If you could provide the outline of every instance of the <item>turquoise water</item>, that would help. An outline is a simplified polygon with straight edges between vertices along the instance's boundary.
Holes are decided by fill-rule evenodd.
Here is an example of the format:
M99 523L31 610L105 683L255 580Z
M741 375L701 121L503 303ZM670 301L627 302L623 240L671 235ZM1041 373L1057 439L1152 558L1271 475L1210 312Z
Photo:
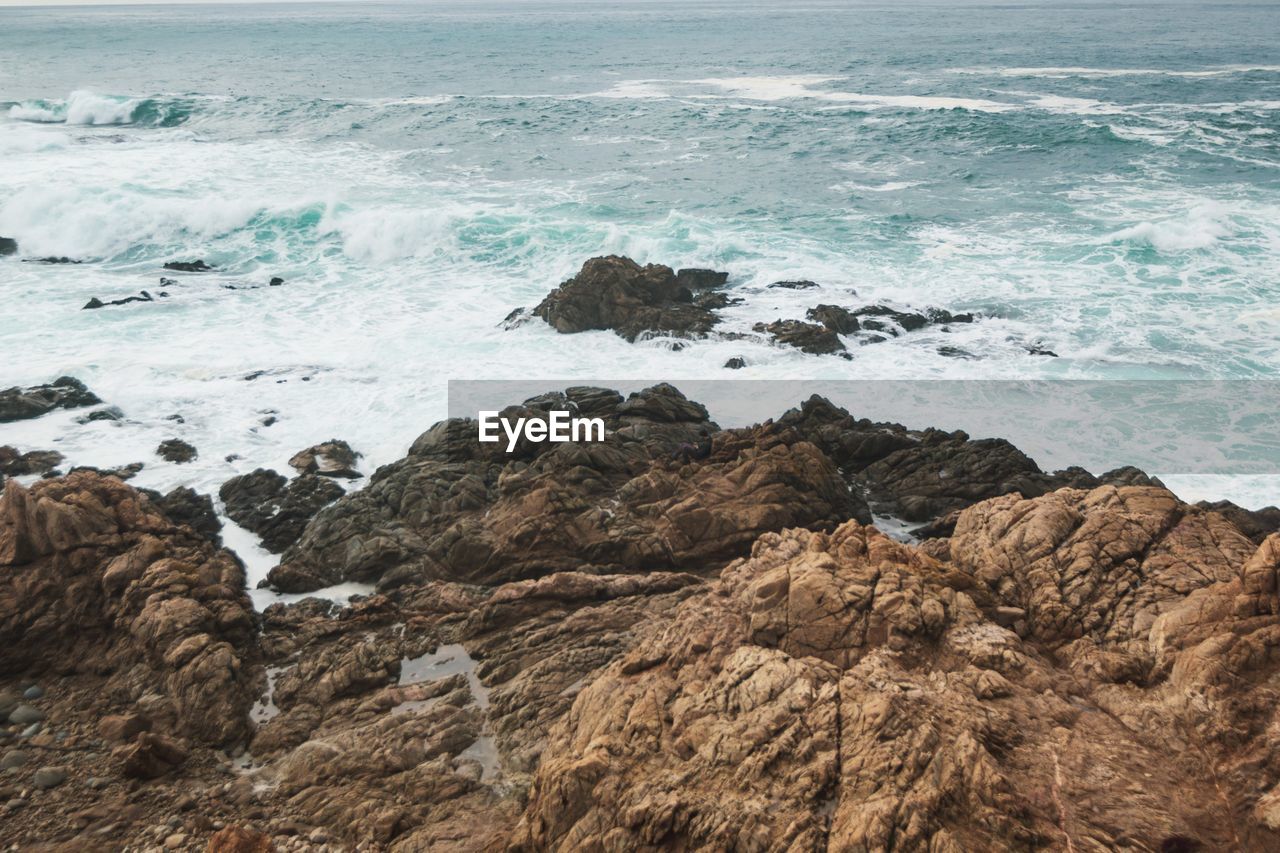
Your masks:
M132 418L123 428L48 420L19 439L60 443L91 462L131 461L175 428L163 416L181 410L202 460L182 475L216 481L241 465L276 464L309 441L341 435L386 462L441 413L448 378L722 377L726 358L745 356L744 378L1272 377L1280 370L1280 12L1278 4L570 3L511 3L0 9L0 234L17 238L26 254L78 257L78 267L0 261L0 385L78 374ZM725 268L745 302L725 314L731 332L824 302L932 305L984 314L971 328L916 333L855 351L853 361L804 355L759 341L703 340L676 352L667 340L631 345L608 333L561 337L536 323L505 332L497 325L512 307L531 304L590 257L607 251L670 264ZM161 262L200 257L220 266L219 274L185 278L158 302L82 313L83 302L157 289ZM813 278L823 290L783 293L764 286L777 279ZM277 426L259 426L265 409L279 413ZM1059 359L1029 355L1028 346L1049 348ZM285 287L250 289L279 274ZM271 384L242 376L270 370Z

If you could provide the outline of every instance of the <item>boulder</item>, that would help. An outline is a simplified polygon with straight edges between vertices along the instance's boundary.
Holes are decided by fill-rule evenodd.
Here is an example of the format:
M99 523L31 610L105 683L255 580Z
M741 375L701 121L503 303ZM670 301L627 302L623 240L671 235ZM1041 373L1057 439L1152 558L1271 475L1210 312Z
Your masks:
M22 453L12 446L0 446L0 473L9 476L42 475L49 473L61 463L64 459L63 455L55 451L30 451Z
M164 263L164 269L171 271L186 272L201 272L212 271L215 267L208 265L203 259L189 262L184 261L168 262Z
M298 539L309 520L323 507L344 495L344 489L328 477L306 473L290 481L272 469L258 469L250 473L235 477L223 484L219 492L228 516L239 525L259 535L265 548L273 553L282 553Z
M88 390L84 383L74 378L64 376L47 385L32 386L27 388L13 387L0 391L0 423L38 417L58 408L75 408L95 405L102 402L98 397Z
M192 445L180 439L175 438L162 441L155 452L166 461L179 464L193 461L198 455L196 448Z
M312 446L296 454L289 460L289 464L300 474L317 474L324 476L337 478L356 479L362 476L355 467L360 454L354 451L347 442L337 439L332 439L326 442Z
M720 321L715 311L728 305L728 298L717 290L727 279L727 274L706 270L686 270L676 273L666 266L651 264L643 267L626 257L609 256L589 259L578 274L548 294L533 312L561 333L574 333L590 330L611 329L631 342L647 334L690 336L706 334Z
M5 256L17 254L18 249L18 244L13 238L5 237L0 237L0 256Z
M771 335L776 343L795 347L806 353L817 354L848 354L844 344L836 332L826 326L795 320L778 320L770 324L759 323L754 326L754 331Z
M847 309L835 305L825 304L820 304L808 310L806 314L807 318L820 324L834 333L844 335L858 331L860 327L857 317Z
M132 742L116 748L113 752L113 757L120 763L122 775L131 779L150 780L160 778L183 766L188 757L189 752L185 745L176 739L158 733L142 732Z

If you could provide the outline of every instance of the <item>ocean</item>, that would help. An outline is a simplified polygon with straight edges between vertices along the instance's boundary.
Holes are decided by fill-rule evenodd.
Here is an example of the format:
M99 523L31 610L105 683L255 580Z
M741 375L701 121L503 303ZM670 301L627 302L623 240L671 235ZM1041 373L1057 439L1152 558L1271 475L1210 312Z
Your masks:
M445 414L448 379L1271 379L1280 370L1280 4L1130 3L532 2L0 8L0 235L17 239L22 257L71 257L78 265L0 260L0 387L77 375L126 419L78 425L72 411L3 427L3 443L64 452L71 464L147 463L138 485L213 490L232 475L265 466L284 470L293 451L335 436L363 451L365 471L400 457L414 437ZM671 265L722 268L742 303L725 311L725 331L748 332L755 321L798 316L817 302L937 307L980 314L980 321L856 348L850 361L744 339L627 342L609 331L560 336L540 321L504 330L503 317L538 300L590 257L608 252ZM1254 505L1280 499L1273 479L1182 487L1183 497L1226 496ZM160 464L153 448L170 436L191 441L201 455L189 465ZM163 263L201 259L218 268L210 274L166 274ZM168 297L93 310L81 306L144 291ZM816 291L768 289L779 279L813 279ZM748 366L732 375L722 365L738 355Z

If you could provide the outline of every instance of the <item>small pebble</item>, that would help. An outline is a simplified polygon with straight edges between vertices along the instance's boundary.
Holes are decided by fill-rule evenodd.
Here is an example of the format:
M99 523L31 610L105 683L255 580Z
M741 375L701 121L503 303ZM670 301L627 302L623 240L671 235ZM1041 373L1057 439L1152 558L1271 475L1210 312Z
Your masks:
M23 692L23 698L32 701L40 699L44 696L44 690L38 685L32 685Z
M27 725L44 720L45 716L43 712L33 706L26 704L19 704L9 715L9 722L18 725Z
M42 767L35 771L32 781L37 788L48 789L56 787L65 781L67 774L64 768L58 767Z

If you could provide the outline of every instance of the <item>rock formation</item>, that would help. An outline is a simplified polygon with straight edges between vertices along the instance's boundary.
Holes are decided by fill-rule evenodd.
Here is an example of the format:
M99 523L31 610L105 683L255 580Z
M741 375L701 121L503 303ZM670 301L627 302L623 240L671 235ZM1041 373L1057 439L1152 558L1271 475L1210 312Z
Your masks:
M344 489L329 478L310 473L302 474L291 481L273 470L257 469L251 473L235 477L223 484L219 492L229 518L261 537L263 547L273 553L282 553L297 541L310 519L323 507L344 495Z
M614 572L646 570L715 571L727 560L744 553L762 532L795 526L829 529L848 517L870 518L864 505L844 484L825 455L794 431L767 426L718 432L703 409L669 386L656 386L627 399L604 389L576 388L505 411L504 416L544 417L552 407L604 418L610 439L603 443L526 444L509 455L500 444L479 444L475 421L458 419L442 422L416 440L405 459L378 470L368 486L320 512L269 579L274 588L303 592L347 580L379 583L384 588L432 579L492 584L568 570ZM678 465L677 451L704 431L715 432L711 456L689 465Z
M707 333L718 323L717 310L728 305L728 298L717 290L727 279L727 274L709 270L685 269L675 272L663 265L651 264L643 267L626 257L608 256L588 260L578 274L555 289L534 309L534 313L563 334L610 328L631 342L646 334L673 334L686 336Z
M819 398L758 427L721 430L674 388L660 385L629 397L592 387L532 398L504 414L538 418L560 408L607 421L605 443L479 444L474 421L446 420L421 435L407 455L311 519L272 577L282 588L307 589L341 580L377 581L380 590L341 606L315 597L251 612L239 560L217 546L210 500L187 489L160 496L86 470L25 487L10 481L0 499L0 795L5 839L21 848L99 849L626 850L1280 850L1280 534L1259 536L1268 516L1187 505L1137 470L1043 472L1009 444L859 420ZM300 481L338 486L313 471L294 479L259 470L224 487L226 511L262 518ZM893 540L871 525L863 490L876 502L930 519L918 546ZM709 435L704 459L681 451Z
M49 384L24 388L16 387L0 390L0 423L9 422L38 417L58 408L75 408L100 404L101 400L86 388L83 382L72 377L63 376Z

